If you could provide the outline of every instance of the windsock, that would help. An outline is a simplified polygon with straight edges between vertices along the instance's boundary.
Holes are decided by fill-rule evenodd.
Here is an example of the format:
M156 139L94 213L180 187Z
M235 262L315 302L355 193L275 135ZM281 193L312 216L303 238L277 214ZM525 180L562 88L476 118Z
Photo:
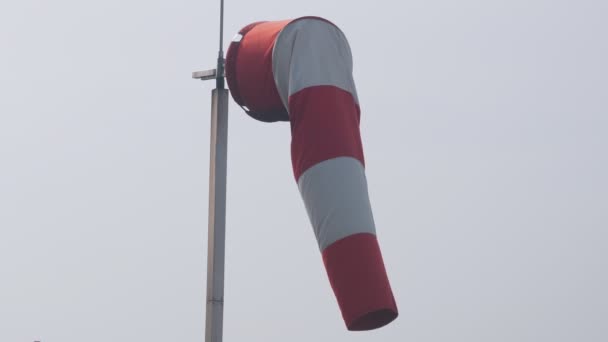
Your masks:
M226 59L226 78L234 100L253 118L266 122L289 121L292 135L291 152L293 171L320 249L329 280L348 330L358 331L376 329L389 323L397 317L398 311L388 279L378 242L369 199L364 167L364 158L359 128L360 108L352 72L353 65L350 47L343 32L329 21L316 17L304 17L292 20L257 22L242 28L229 47Z

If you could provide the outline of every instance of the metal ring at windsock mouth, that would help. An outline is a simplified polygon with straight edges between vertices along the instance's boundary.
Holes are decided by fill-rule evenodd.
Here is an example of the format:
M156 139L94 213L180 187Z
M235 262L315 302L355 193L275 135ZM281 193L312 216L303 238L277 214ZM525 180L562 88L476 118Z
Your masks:
M241 29L233 39L228 49L226 56L225 66L226 80L234 100L248 115L257 120L266 122L289 121L288 111L284 108L279 110L259 112L246 103L240 90L237 74L237 61L241 44L247 33L260 24L266 23L268 21L259 21L248 25Z
M250 24L241 29L235 37L230 44L226 55L225 64L226 80L232 96L236 103L240 106L244 106L244 103L237 85L236 70L236 62L240 45L240 43L246 34L257 25L265 21L258 21Z

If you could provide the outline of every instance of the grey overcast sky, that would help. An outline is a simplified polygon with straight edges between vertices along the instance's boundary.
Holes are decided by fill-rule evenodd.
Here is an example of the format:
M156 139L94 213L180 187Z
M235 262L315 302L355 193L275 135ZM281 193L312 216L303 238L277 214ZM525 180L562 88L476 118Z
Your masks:
M315 239L291 172L289 125L256 122L230 103L225 341L325 341L602 342L608 340L608 1L493 0L332 1L226 0L226 39L251 22L319 14L341 26L351 44L362 111L362 133L372 205L383 252L400 311L399 320L380 330L361 333L346 332L325 274ZM89 0L3 0L0 4L0 342L128 342L203 341L210 92L213 85L189 79L191 71L213 67L216 55L219 7L216 0Z

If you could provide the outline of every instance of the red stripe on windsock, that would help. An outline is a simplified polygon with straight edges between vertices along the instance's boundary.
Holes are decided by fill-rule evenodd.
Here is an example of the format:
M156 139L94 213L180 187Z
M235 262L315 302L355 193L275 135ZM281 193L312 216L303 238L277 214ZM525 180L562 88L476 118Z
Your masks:
M322 161L338 157L352 157L357 159L364 165L364 159L359 127L360 110L353 97L348 91L332 86L314 86L302 90L289 97L289 109L292 134L291 156L294 175L297 181L303 172L312 166Z
M398 311L387 276L376 236L372 234L363 233L350 236L337 241L326 248L322 253L323 259L331 285L339 305L345 322L348 329L353 331L368 330L379 328L393 321L398 315Z

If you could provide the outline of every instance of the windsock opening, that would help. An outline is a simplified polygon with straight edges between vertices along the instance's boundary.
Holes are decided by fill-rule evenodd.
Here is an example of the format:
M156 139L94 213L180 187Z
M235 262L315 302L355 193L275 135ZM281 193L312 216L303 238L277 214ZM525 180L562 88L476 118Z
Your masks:
M226 79L233 98L237 104L241 106L246 113L255 119L265 122L289 121L288 114L279 97L272 73L272 61L271 56L275 38L278 33L290 20L274 22L256 22L242 28L232 41L228 49L226 57Z
M292 20L253 23L243 28L227 50L226 75L233 98L253 118L266 122L289 121L292 135L291 150L293 172L315 234L329 280L348 330L358 331L380 328L396 319L398 312L379 246L368 193L363 150L359 128L360 110L355 84L352 75L352 56L348 42L342 31L329 21L316 17L305 17Z

